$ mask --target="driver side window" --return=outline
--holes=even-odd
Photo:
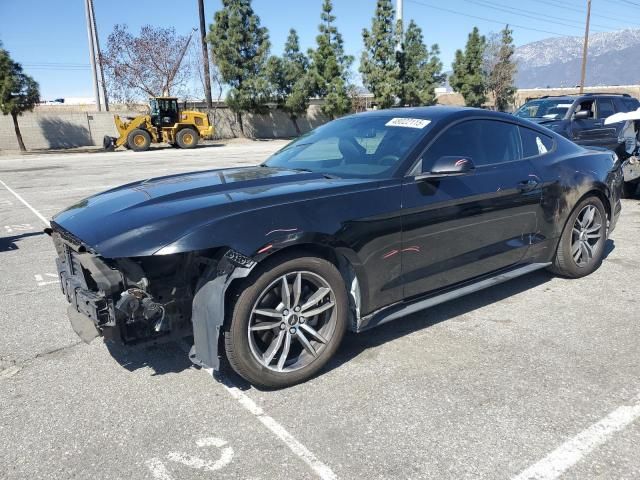
[[[586,100],[579,103],[575,110],[575,114],[576,113],[580,111],[587,111],[588,113],[588,118],[594,118],[593,104],[593,100]]]
[[[422,158],[422,171],[429,171],[435,162],[443,156],[457,156],[470,158],[476,167],[519,160],[522,156],[522,148],[517,125],[506,122],[491,120],[479,119],[462,122],[451,127],[438,137],[425,153]]]

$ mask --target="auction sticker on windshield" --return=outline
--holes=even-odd
[[[421,129],[425,127],[432,122],[429,120],[413,118],[394,118],[385,124],[385,126],[392,127],[401,127]]]

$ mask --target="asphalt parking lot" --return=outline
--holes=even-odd
[[[172,480],[193,479],[415,478],[444,479],[640,479],[640,199],[624,201],[622,217],[609,242],[603,266],[589,278],[565,281],[542,271],[346,339],[337,356],[320,376],[302,385],[279,391],[259,391],[230,374],[222,382],[188,362],[184,345],[174,344],[136,350],[109,348],[99,340],[83,345],[70,327],[55,273],[53,244],[43,232],[43,219],[88,195],[136,179],[223,166],[256,164],[284,143],[275,141],[233,143],[184,151],[167,149],[144,152],[50,154],[0,157],[0,479],[124,478]]]

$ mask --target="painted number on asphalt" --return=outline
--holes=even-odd
[[[20,232],[33,230],[35,228],[30,224],[15,224],[13,225],[5,225],[4,228],[6,229],[7,233]]]
[[[228,446],[226,441],[215,437],[207,437],[196,441],[196,445],[200,448],[214,448],[219,450],[219,457],[214,461],[205,459],[189,454],[182,452],[169,452],[166,457],[166,460],[182,465],[189,468],[206,472],[214,472],[220,470],[232,461],[234,453],[232,447]],[[170,473],[166,463],[161,458],[152,458],[145,463],[155,480],[174,480],[174,478]]]
[[[34,277],[36,282],[38,286],[43,286],[55,284],[59,283],[58,275],[51,273],[47,273],[43,274],[35,274]]]

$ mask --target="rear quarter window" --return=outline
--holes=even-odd
[[[629,105],[625,102],[623,98],[615,98],[613,99],[616,111],[617,112],[626,112],[630,111]]]
[[[633,98],[624,98],[623,101],[627,109],[626,111],[633,111],[637,110],[640,106],[640,103],[637,99]]]
[[[544,155],[553,149],[554,143],[553,138],[532,129],[520,126],[519,127],[523,151],[523,157],[526,158]]]
[[[609,98],[602,98],[597,100],[598,114],[598,119],[605,119],[610,116],[614,115],[616,113],[614,107],[613,100]]]

